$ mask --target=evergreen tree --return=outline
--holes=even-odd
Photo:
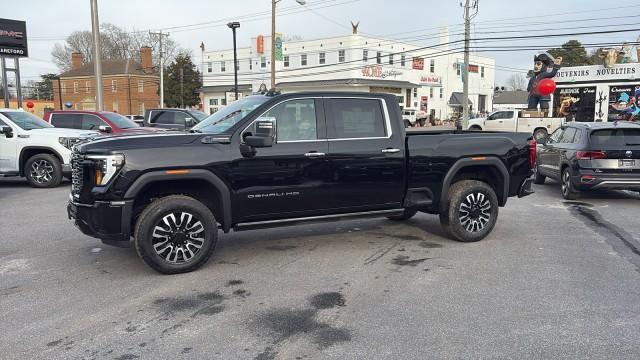
[[[202,86],[202,82],[200,74],[192,60],[190,55],[186,54],[178,54],[173,61],[165,70],[164,87],[164,100],[167,107],[191,107],[199,104],[200,100],[198,91]]]

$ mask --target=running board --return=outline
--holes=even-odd
[[[274,220],[256,222],[242,223],[236,224],[233,228],[234,231],[242,231],[283,226],[289,226],[301,223],[314,223],[347,219],[362,218],[368,218],[403,214],[405,209],[392,209],[390,210],[383,210],[363,212],[338,214],[319,216]]]
[[[17,172],[7,172],[5,173],[0,173],[0,177],[14,177],[19,176],[19,173]]]

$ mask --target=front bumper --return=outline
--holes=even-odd
[[[578,190],[635,190],[640,191],[640,173],[635,172],[623,173],[596,173],[592,171],[581,171],[579,175],[573,177],[573,182]]]
[[[101,239],[105,244],[122,247],[130,247],[131,229],[130,225],[133,205],[133,200],[125,201],[117,201],[107,202],[97,201],[92,204],[83,204],[75,202],[70,198],[67,208],[68,218],[72,220],[82,233],[95,238]]]

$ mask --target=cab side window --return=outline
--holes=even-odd
[[[329,102],[329,110],[327,113],[327,120],[329,124],[328,133],[330,139],[347,139],[370,138],[382,138],[388,135],[381,101],[377,99],[331,99]]]
[[[277,142],[318,140],[318,124],[316,114],[315,99],[298,99],[284,102],[278,105],[261,115],[262,118],[269,117],[276,119],[276,136]]]
[[[83,115],[82,120],[82,127],[80,127],[84,130],[98,130],[100,126],[107,126],[107,124],[102,120],[96,116],[94,115]]]

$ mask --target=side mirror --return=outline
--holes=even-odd
[[[12,138],[13,136],[13,131],[11,127],[7,126],[0,126],[0,134],[4,134],[6,138]]]
[[[110,133],[112,132],[112,128],[113,127],[109,126],[102,125],[98,127],[98,129],[99,131],[105,133]]]
[[[250,136],[246,136],[244,140],[245,144],[252,147],[256,148],[260,148],[269,147],[273,146],[273,137],[272,137],[252,135]]]
[[[190,128],[196,125],[195,120],[194,122],[193,118],[185,118],[185,124],[186,128]]]

